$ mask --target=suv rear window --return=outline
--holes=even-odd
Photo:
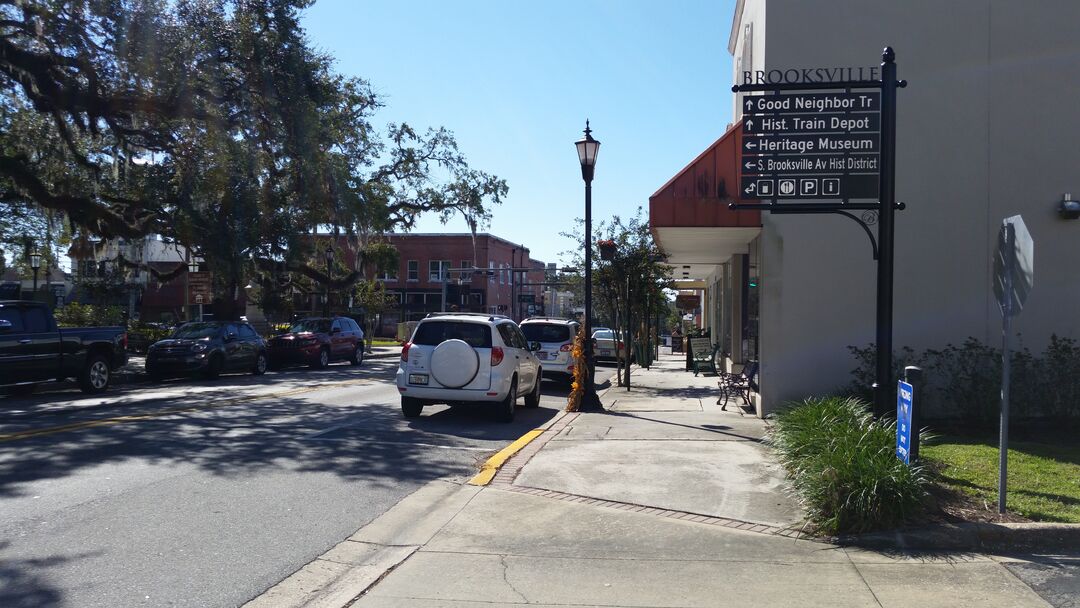
[[[427,321],[419,324],[413,337],[412,343],[420,345],[437,345],[447,340],[454,339],[460,339],[475,348],[491,348],[492,342],[490,327],[484,324],[455,321]]]
[[[571,329],[569,325],[550,324],[540,323],[528,323],[520,326],[521,330],[524,334],[528,341],[533,342],[552,343],[557,342],[562,343],[571,341]]]

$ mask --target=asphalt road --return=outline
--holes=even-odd
[[[393,380],[397,359],[373,359],[360,368],[337,364],[322,372],[303,369],[253,376],[225,376],[214,382],[183,380],[157,385],[131,385],[91,399],[69,391],[0,400],[0,607],[236,606],[252,598],[348,536],[424,484],[439,477],[470,477],[489,455],[556,414],[565,404],[566,386],[546,381],[540,409],[519,409],[513,424],[497,424],[485,411],[428,406],[420,419],[404,420]],[[598,377],[610,377],[612,368],[599,368]]]

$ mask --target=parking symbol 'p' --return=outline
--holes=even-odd
[[[811,196],[816,195],[818,191],[817,189],[818,183],[817,179],[802,179],[800,185],[801,186],[800,191],[801,195],[806,196]]]

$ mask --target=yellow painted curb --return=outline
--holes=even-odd
[[[511,444],[494,455],[483,464],[479,473],[468,482],[470,485],[483,486],[488,485],[492,480],[502,465],[511,457],[540,435],[545,432],[544,429],[534,429],[516,440]]]

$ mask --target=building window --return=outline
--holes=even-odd
[[[387,281],[398,281],[398,273],[397,275],[398,268],[394,267],[389,269],[384,270],[378,277],[380,280]]]
[[[489,284],[493,284],[495,280],[495,266],[494,262],[489,262],[489,267],[488,278]]]
[[[445,278],[449,278],[449,269],[451,268],[451,264],[450,260],[431,260],[429,263],[429,281],[434,282],[442,282]]]
[[[469,270],[464,270],[459,274],[462,283],[471,282],[472,274],[472,260],[461,260],[461,264],[460,268]]]
[[[419,271],[419,264],[418,260],[409,260],[407,263],[407,281],[418,281],[419,277],[418,275]]]
[[[506,264],[500,264],[499,279],[499,284],[504,286],[505,282],[505,272]]]

